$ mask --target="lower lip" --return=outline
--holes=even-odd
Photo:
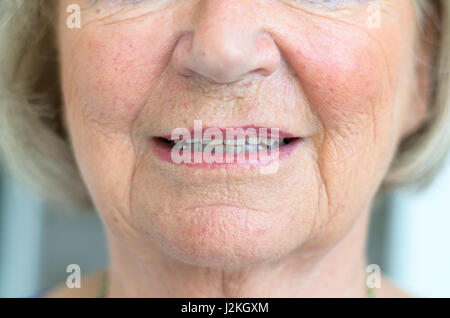
[[[261,152],[229,155],[223,154],[219,163],[215,162],[211,163],[211,160],[207,159],[215,155],[199,152],[189,151],[190,155],[191,161],[187,163],[177,163],[172,160],[172,149],[155,138],[151,138],[151,149],[160,160],[174,164],[196,168],[222,168],[257,167],[266,166],[278,161],[288,158],[292,153],[304,140],[300,138],[293,140],[288,144],[278,148],[278,154],[276,152],[267,151],[264,156]],[[180,155],[182,155],[184,151],[180,151]]]

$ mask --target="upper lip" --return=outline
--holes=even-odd
[[[258,137],[263,136],[269,138],[275,137],[280,139],[285,138],[299,138],[302,136],[297,136],[285,130],[275,127],[251,126],[232,126],[228,127],[203,127],[200,131],[192,129],[188,129],[189,135],[193,138],[199,134],[203,138],[205,131],[211,128],[215,129],[215,131],[220,131],[223,137],[223,139],[227,139],[227,132],[243,130],[246,137],[248,133],[252,133],[252,135]],[[172,138],[172,134],[168,135],[153,136],[155,137],[164,138],[170,140],[179,140]],[[257,134],[253,135],[253,133],[254,132]]]

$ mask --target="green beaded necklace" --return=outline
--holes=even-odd
[[[99,289],[97,296],[97,298],[106,298],[108,291],[109,280],[108,279],[108,275],[105,273],[104,277],[102,281],[102,283]]]
[[[109,282],[107,274],[105,274],[98,292],[97,298],[106,298],[108,292],[108,288]],[[376,298],[375,291],[375,289],[373,288],[368,287],[366,283],[366,294],[367,298]]]
[[[376,298],[375,291],[375,289],[373,288],[369,288],[367,285],[366,288],[366,292],[367,298]]]

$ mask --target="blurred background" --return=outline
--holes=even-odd
[[[69,213],[53,208],[32,194],[0,170],[0,297],[30,297],[41,291],[65,281],[67,276],[66,267],[70,264],[79,264],[83,274],[102,268],[107,264],[107,253],[102,231],[101,223],[95,213]],[[369,263],[378,264],[384,273],[398,285],[413,295],[421,297],[450,297],[450,256],[450,160],[437,179],[425,190],[419,193],[408,190],[399,191],[379,198],[376,202],[373,209],[370,233],[367,245]]]

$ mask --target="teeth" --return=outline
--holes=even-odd
[[[249,137],[247,140],[247,144],[252,145],[257,145],[259,144],[258,139],[258,137]]]
[[[234,146],[232,145],[226,145],[224,149],[226,154],[230,153],[233,154],[237,153]]]
[[[223,144],[218,145],[214,146],[214,147],[211,152],[211,153],[218,154],[223,154],[224,152],[224,148]]]
[[[205,145],[223,145],[223,140],[219,139],[212,139],[214,140],[207,139],[203,139],[202,142]]]
[[[245,154],[246,150],[245,147],[245,142],[244,145],[236,146],[235,148],[235,152],[238,154]]]
[[[185,140],[186,143],[191,144],[198,143],[202,140],[198,138],[194,138],[194,139]]]
[[[265,138],[261,138],[260,141],[260,143],[265,144],[263,145],[271,146],[271,147],[280,142],[280,140],[278,139]]]
[[[224,143],[227,145],[244,145],[246,144],[246,140],[248,139],[245,138],[241,138],[243,139],[239,139],[233,140],[235,139],[224,140]]]
[[[260,150],[258,145],[256,145],[246,144],[245,146],[245,150],[247,153],[251,152],[255,152]]]
[[[197,138],[186,140],[174,140],[175,145],[181,144],[183,150],[188,151],[188,150],[195,151],[203,151],[207,150],[217,154],[220,153],[224,153],[241,154],[277,148],[285,145],[284,139],[261,138],[253,137],[243,138],[234,140],[230,139],[229,140],[213,139],[201,139]]]

